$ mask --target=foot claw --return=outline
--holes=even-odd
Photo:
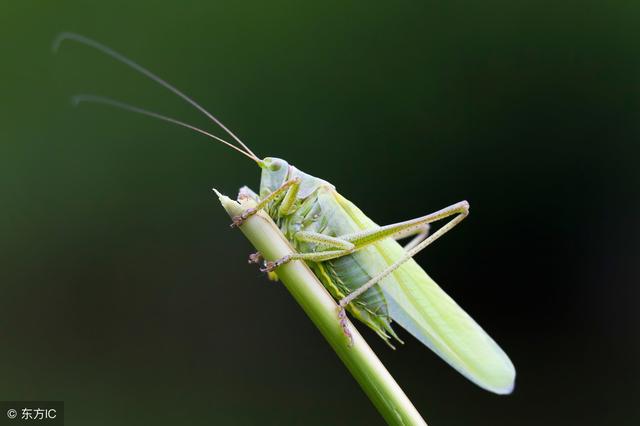
[[[258,211],[254,208],[250,208],[245,211],[240,215],[232,217],[232,224],[229,226],[232,228],[236,228],[241,226],[244,222],[244,221],[257,212]]]
[[[291,256],[287,255],[275,261],[269,261],[265,262],[265,267],[260,269],[263,272],[271,272],[273,271],[280,266],[287,263],[291,260]]]
[[[271,261],[267,261],[264,268],[260,268],[260,271],[268,273],[271,272],[276,269],[277,266],[276,262]]]
[[[263,260],[263,258],[260,252],[256,252],[249,255],[248,263],[251,264],[260,264]]]
[[[231,228],[236,228],[240,226],[244,221],[245,220],[241,217],[243,216],[235,216],[233,217],[232,218],[232,222],[230,225]]]
[[[240,216],[235,216],[231,218],[232,222],[230,226],[233,228],[239,228],[244,222],[245,218],[241,217],[244,216],[244,215]]]

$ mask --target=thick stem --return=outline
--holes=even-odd
[[[317,278],[303,261],[292,261],[279,267],[277,271],[279,278],[327,340],[389,425],[427,425],[419,413],[353,325],[346,319],[353,341],[351,345],[340,324],[338,317],[338,306]],[[275,260],[293,252],[292,247],[269,216],[260,211],[243,223],[239,228],[266,260]],[[256,204],[251,200],[242,200],[237,202],[225,196],[218,194],[222,205],[231,217],[238,216],[245,210]]]

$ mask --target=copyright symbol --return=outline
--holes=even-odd
[[[14,409],[9,409],[6,414],[9,419],[13,419],[17,417],[17,411]]]

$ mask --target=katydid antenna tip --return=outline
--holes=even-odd
[[[75,95],[71,97],[70,96],[70,101],[72,105],[72,106],[77,107],[83,100],[82,96],[80,95]]]
[[[63,35],[66,33],[59,33],[59,34],[55,36],[52,42],[51,47],[51,53],[56,55],[62,42],[64,38]]]
[[[99,96],[87,94],[77,94],[70,97],[70,101],[73,106],[76,107],[83,103],[88,103],[92,102],[97,103],[101,103],[117,107],[122,104],[122,103],[106,98]]]
[[[68,39],[77,37],[78,35],[73,33],[67,32],[59,32],[55,37],[52,42],[51,49],[53,54],[57,54],[58,51],[63,41],[67,40]]]

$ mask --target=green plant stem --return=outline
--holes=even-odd
[[[348,320],[348,326],[353,338],[352,346],[338,321],[338,306],[317,278],[304,262],[292,261],[279,267],[277,271],[279,278],[327,340],[388,424],[393,425],[426,425],[424,420],[384,366],[352,324]],[[276,260],[294,251],[292,247],[269,216],[260,211],[243,223],[240,229],[259,252],[268,260]],[[237,202],[225,196],[218,194],[222,205],[231,217],[238,216],[245,210],[256,204],[251,200],[243,200]],[[353,413],[345,413],[348,417]]]

